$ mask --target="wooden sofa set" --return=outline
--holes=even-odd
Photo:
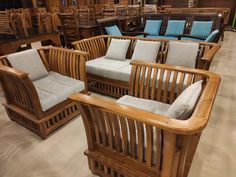
[[[158,63],[165,63],[166,58],[168,53],[168,46],[169,40],[160,39],[136,38],[138,37],[112,36],[103,35],[95,37],[74,42],[73,44],[77,50],[88,52],[87,59],[85,60],[89,61],[105,56],[108,49],[110,43],[112,39],[127,39],[131,40],[130,48],[128,50],[127,55],[127,59],[131,59],[134,49],[134,45],[138,39],[145,41],[157,41],[161,42],[161,46],[158,53],[156,61]],[[119,98],[124,95],[128,94],[129,86],[129,81],[123,81],[102,76],[98,74],[87,73],[87,77],[88,89],[92,91],[101,93],[115,97]],[[219,44],[209,43],[199,43],[199,50],[197,58],[196,68],[201,69],[208,70],[210,66],[211,62],[215,55],[218,50],[219,50],[220,46]]]
[[[77,50],[64,49],[50,46],[37,49],[40,59],[48,72],[55,72],[73,79],[73,85],[77,79],[84,82],[83,90],[72,92],[61,102],[45,110],[42,104],[39,89],[44,88],[37,83],[45,77],[32,81],[32,75],[13,67],[11,55],[0,57],[0,80],[6,100],[5,106],[7,113],[11,120],[15,121],[32,131],[44,139],[52,132],[79,114],[81,114],[85,128],[87,138],[88,148],[85,153],[88,157],[89,168],[95,175],[117,177],[140,176],[149,177],[153,176],[168,177],[187,177],[201,134],[209,119],[220,81],[220,77],[208,71],[213,58],[220,46],[214,43],[199,43],[198,48],[195,68],[197,69],[164,64],[167,58],[170,42],[166,40],[131,37],[118,37],[104,35],[74,42],[73,44]],[[149,63],[132,59],[129,80],[125,82],[85,72],[87,63],[105,55],[113,39],[131,40],[126,58],[130,59],[134,51],[135,44],[140,41],[160,42],[160,46],[155,63]],[[168,109],[191,85],[201,81],[202,89],[193,109],[185,120],[174,119],[163,112],[163,114],[124,104],[101,100],[87,95],[89,90],[119,98],[125,95],[131,96],[135,99],[140,99],[163,105],[168,105]]]

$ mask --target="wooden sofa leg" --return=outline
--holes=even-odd
[[[96,170],[96,165],[94,159],[88,157],[88,162],[89,168],[93,174],[97,175],[95,168]]]

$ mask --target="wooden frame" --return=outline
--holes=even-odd
[[[68,99],[64,101],[44,112],[41,107],[38,95],[34,86],[32,82],[29,78],[27,73],[12,68],[5,55],[0,58],[0,79],[6,101],[3,105],[4,105],[10,119],[18,123],[32,131],[44,139],[52,132],[64,124],[78,115],[79,111],[77,105],[72,101]],[[48,71],[53,71],[61,74],[67,76],[84,81],[86,87],[87,85],[85,70],[85,61],[87,53],[75,50],[65,49],[50,46],[37,49],[45,66]],[[83,92],[87,94],[87,86]]]
[[[168,23],[168,20],[184,20],[186,21],[186,25],[184,29],[184,35],[187,37],[195,37],[188,34],[190,34],[193,22],[194,21],[213,21],[211,32],[217,29],[219,29],[219,33],[215,38],[213,42],[218,42],[221,36],[223,36],[225,26],[223,23],[223,18],[218,16],[216,13],[194,13],[182,14],[178,13],[174,14],[156,13],[152,14],[145,14],[144,17],[144,25],[145,27],[146,20],[162,20],[162,23],[159,35],[164,36],[166,32]]]
[[[153,64],[136,61],[132,61],[132,73],[130,79],[130,83],[129,94],[136,97],[155,100],[165,103],[172,103],[176,98],[184,89],[184,85],[183,78],[179,83],[176,78],[179,76],[182,78],[188,75],[188,86],[198,80],[203,80],[203,90],[196,106],[190,118],[186,120],[179,120],[145,111],[131,107],[80,94],[75,94],[70,97],[73,101],[77,101],[78,106],[82,116],[86,132],[88,147],[84,154],[88,157],[88,162],[90,170],[95,174],[103,177],[107,176],[140,177],[187,177],[201,134],[203,130],[207,125],[220,82],[220,77],[213,73],[206,71],[179,67],[169,66],[161,64]],[[165,79],[162,73],[157,82],[157,72],[163,73],[167,72],[167,78]],[[170,73],[173,73],[175,79],[170,84]],[[153,70],[154,76],[150,77]],[[149,74],[145,77],[145,72]]]
[[[159,63],[165,63],[167,55],[168,49],[168,40],[160,39],[154,39],[142,38],[122,36],[123,37],[101,35],[103,36],[99,36],[91,38],[78,41],[72,43],[77,50],[84,51],[89,53],[87,60],[92,60],[100,57],[105,56],[110,42],[112,38],[121,39],[131,39],[131,46],[128,51],[127,58],[130,59],[132,55],[134,49],[134,45],[137,39],[141,40],[152,41],[157,41],[161,42],[161,47],[158,54],[157,61]],[[127,82],[111,79],[92,74],[87,73],[88,85],[89,90],[101,93],[115,97],[120,97],[124,95],[128,94],[129,83]],[[203,43],[199,43],[199,52],[198,52],[196,68],[208,70],[213,59],[217,51],[219,50],[220,46],[219,44],[201,42]]]
[[[81,39],[80,30],[79,28],[78,15],[77,13],[59,13],[59,17],[61,22],[63,34],[64,36],[65,44],[67,47],[71,47],[71,42]]]

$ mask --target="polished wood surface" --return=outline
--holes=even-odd
[[[79,94],[75,94],[70,97],[73,101],[77,101],[78,106],[82,116],[87,138],[88,148],[84,153],[88,158],[89,167],[92,173],[103,177],[108,176],[130,176],[137,177],[141,176],[150,177],[187,177],[202,131],[207,125],[220,82],[220,77],[213,73],[202,70],[197,70],[181,67],[177,67],[160,64],[153,64],[136,61],[132,61],[132,73],[130,79],[130,85],[129,94],[136,97],[157,100],[166,103],[172,103],[183,90],[183,81],[177,82],[176,78],[170,85],[171,90],[169,90],[163,75],[158,78],[158,84],[156,84],[157,80],[157,72],[161,72],[174,73],[174,75],[183,77],[189,74],[188,85],[195,82],[199,79],[203,79],[203,90],[196,106],[190,118],[186,120],[179,120],[145,111],[139,109],[92,97]],[[150,77],[151,73],[145,76],[145,72],[149,73],[154,72],[154,76]],[[168,91],[172,96],[168,98]]]
[[[48,33],[40,34],[24,38],[17,39],[13,39],[4,41],[0,41],[0,55],[3,55],[12,53],[17,52],[20,48],[21,50],[21,46],[26,44],[30,44],[34,42],[50,41],[52,41],[55,46],[61,46],[60,34],[59,32],[56,32],[52,33]]]
[[[74,102],[67,99],[46,111],[42,111],[38,95],[32,81],[28,78],[28,73],[12,68],[5,55],[0,58],[0,78],[2,86],[6,101],[3,105],[4,105],[10,119],[18,123],[32,131],[44,139],[52,132],[79,114],[79,111],[77,106]],[[87,53],[74,50],[64,49],[50,46],[37,49],[45,66],[48,71],[53,71],[69,77],[70,77],[84,81],[86,86],[85,63]],[[84,93],[87,93],[87,86],[85,88]],[[59,58],[56,56],[60,56]]]
[[[131,37],[123,36],[124,37],[110,36],[103,35],[99,36],[74,42],[72,43],[77,50],[88,52],[87,60],[92,60],[100,57],[105,56],[110,43],[111,39],[115,38],[118,39],[131,39],[131,46],[135,46],[136,40],[157,41],[161,42],[161,47],[158,54],[156,62],[161,63],[165,63],[167,55],[168,49],[168,40],[158,39],[139,38],[135,37]],[[89,90],[101,93],[115,97],[120,97],[124,95],[128,94],[128,89],[129,85],[128,82],[120,81],[107,78],[87,73],[88,85]],[[197,61],[196,68],[208,70],[213,59],[217,51],[219,50],[220,46],[219,44],[211,43],[207,43],[201,42],[203,43],[199,43],[199,52],[197,57]],[[131,59],[134,47],[130,47],[127,53],[127,58]]]

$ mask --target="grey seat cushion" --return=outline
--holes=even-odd
[[[63,76],[57,73],[53,72],[49,72],[47,76],[33,82],[33,83],[36,88],[39,98],[41,106],[43,111],[45,111],[67,99],[67,97],[74,93],[75,92],[80,92],[84,90],[85,88],[84,82],[69,77]]]
[[[125,95],[116,101],[117,103],[133,107],[144,110],[150,112],[158,114],[163,115],[166,113],[170,106],[171,105],[160,102],[155,101],[146,99],[143,99],[127,95]]]
[[[34,81],[35,80],[36,80],[47,75],[48,73],[45,67],[37,50],[38,49],[29,49],[31,50],[27,50],[20,52],[11,54],[7,56],[8,61],[9,61],[13,68],[18,69],[27,73],[29,73],[29,78]]]
[[[130,60],[123,60],[125,61],[109,59],[103,57],[87,61],[86,64],[86,72],[92,74],[108,78],[123,81],[128,82],[130,78],[131,69]]]

